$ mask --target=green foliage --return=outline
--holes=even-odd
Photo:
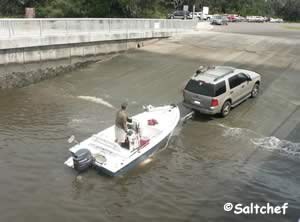
[[[281,12],[282,17],[287,20],[294,21],[300,20],[300,1],[298,0],[288,0],[286,4],[284,6]]]
[[[84,6],[84,1],[80,0],[54,0],[52,1],[47,1],[44,3],[37,5],[36,10],[37,8],[37,16],[40,17],[81,17],[84,15],[83,11],[85,7],[81,7]]]
[[[196,5],[196,11],[201,11],[203,6],[209,6],[211,14],[220,13],[247,15],[257,15],[281,17],[286,20],[295,21],[300,20],[300,0],[0,0],[0,16],[20,16],[24,15],[24,7],[35,7],[37,16],[40,17],[123,17],[134,18],[138,17],[153,18],[165,18],[166,14],[176,10],[182,10],[183,5],[189,5],[190,10],[192,10],[192,5]]]
[[[21,4],[16,0],[1,0],[0,3],[0,16],[7,16],[16,15],[20,13],[21,11]]]

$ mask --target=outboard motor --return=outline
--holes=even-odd
[[[81,149],[76,152],[77,153],[72,153],[74,168],[76,170],[80,172],[84,171],[91,167],[94,164],[95,160],[91,153],[88,149]]]

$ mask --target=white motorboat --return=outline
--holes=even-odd
[[[79,171],[82,171],[92,166],[93,166],[107,174],[113,176],[119,175],[133,167],[140,162],[146,159],[155,151],[166,143],[180,120],[180,112],[178,107],[174,105],[170,105],[157,107],[149,106],[146,107],[144,112],[132,117],[132,123],[130,123],[128,127],[130,132],[128,136],[129,147],[123,147],[115,142],[115,132],[114,125],[104,130],[77,144],[70,149],[71,155],[64,164]]]

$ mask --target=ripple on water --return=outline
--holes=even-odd
[[[225,129],[224,130],[223,136],[226,137],[231,137],[239,140],[243,139],[247,139],[249,141],[257,147],[265,150],[277,152],[281,154],[285,155],[289,157],[295,157],[300,158],[300,143],[295,143],[290,141],[284,140],[280,140],[280,139],[273,136],[269,137],[264,137],[255,132],[255,131],[243,128],[239,128],[229,127],[222,124],[218,125]]]
[[[281,140],[275,137],[265,137],[261,138],[258,138],[252,139],[253,144],[262,149],[278,152],[287,156],[300,158],[300,143],[294,143],[290,141],[285,140]]]

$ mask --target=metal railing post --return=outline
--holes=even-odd
[[[40,33],[40,37],[42,37],[42,21],[43,20],[39,19],[39,25]]]

